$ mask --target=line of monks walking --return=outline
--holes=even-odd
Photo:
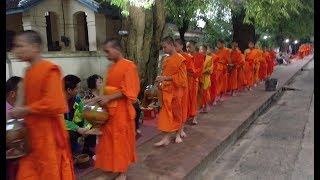
[[[308,44],[303,44],[299,47],[298,51],[299,55],[299,58],[303,59],[303,58],[311,53],[313,48],[312,49],[312,45]]]
[[[230,93],[234,96],[237,91],[245,88],[249,90],[259,82],[263,81],[272,74],[275,54],[272,50],[269,54],[265,47],[261,51],[253,42],[249,42],[249,48],[243,53],[239,50],[236,42],[232,42],[232,49],[226,48],[223,40],[217,40],[217,49],[209,48],[205,45],[201,45],[199,52],[196,51],[195,42],[190,41],[186,44],[187,52],[183,52],[184,43],[180,39],[174,40],[170,37],[165,37],[161,42],[164,53],[170,55],[163,61],[162,74],[156,78],[162,93],[162,104],[159,115],[158,124],[158,129],[164,133],[163,139],[154,145],[159,146],[169,145],[172,133],[175,133],[175,143],[181,143],[186,134],[184,130],[184,125],[190,118],[195,126],[198,122],[197,117],[199,112],[207,112],[212,104],[223,102],[223,95]],[[19,166],[16,179],[21,180],[42,180],[47,178],[57,180],[75,180],[73,162],[70,147],[70,138],[66,129],[63,114],[69,112],[62,75],[62,71],[59,66],[41,57],[40,51],[42,43],[39,33],[29,30],[16,34],[13,51],[20,60],[29,63],[24,77],[17,91],[9,93],[10,97],[16,94],[21,100],[12,107],[8,113],[9,118],[17,119],[24,118],[28,132],[28,143],[30,147],[30,152],[19,160]],[[103,45],[103,50],[111,63],[104,76],[104,83],[102,87],[102,94],[92,99],[92,103],[103,107],[109,114],[108,121],[99,128],[103,133],[98,138],[97,142],[95,167],[107,172],[117,173],[116,179],[121,180],[126,179],[126,172],[131,163],[137,162],[135,131],[135,111],[133,106],[137,101],[137,97],[140,90],[138,72],[135,64],[131,61],[124,58],[122,54],[123,49],[119,39],[109,39]]]
[[[223,95],[229,94],[235,96],[237,91],[245,89],[251,90],[257,83],[265,81],[273,72],[274,68],[274,61],[276,56],[274,51],[268,52],[265,46],[261,49],[253,42],[248,42],[249,49],[245,50],[244,54],[239,50],[237,42],[232,42],[232,49],[226,48],[223,40],[218,40],[216,45],[218,49],[213,49],[205,45],[201,45],[197,53],[194,41],[187,41],[186,46],[187,52],[183,52],[184,42],[180,39],[173,40],[171,37],[165,37],[161,43],[164,53],[170,55],[163,61],[162,70],[162,75],[157,77],[156,80],[160,84],[160,88],[162,93],[162,106],[159,113],[158,124],[158,129],[164,133],[163,138],[158,142],[154,146],[167,146],[171,141],[171,135],[175,133],[175,143],[181,143],[186,134],[184,130],[184,125],[186,121],[191,120],[193,125],[198,124],[197,117],[199,112],[208,113],[209,107],[224,102]]]

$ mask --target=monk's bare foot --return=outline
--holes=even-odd
[[[198,124],[197,119],[195,116],[192,121],[193,126],[194,125],[197,125]]]
[[[213,106],[217,105],[217,101],[216,100],[213,102]]]
[[[119,176],[114,180],[126,180],[126,176],[125,173],[120,173]]]
[[[187,137],[187,135],[184,131],[183,128],[180,132],[180,137],[182,138]]]
[[[200,112],[203,113],[207,113],[207,109],[206,108],[202,108]]]
[[[181,138],[179,133],[178,132],[175,139],[175,143],[179,143],[178,144],[182,142],[183,142]]]
[[[166,146],[170,144],[170,138],[166,136],[167,137],[165,137],[160,141],[154,144],[154,146],[158,147],[162,146]]]
[[[204,112],[204,113],[208,113],[209,109],[210,111],[209,105],[207,105],[203,108]]]
[[[141,134],[143,132],[139,129],[137,129],[136,132],[137,134]]]

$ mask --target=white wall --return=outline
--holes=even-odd
[[[104,77],[105,73],[105,69],[110,62],[106,58],[103,53],[99,52],[81,52],[67,53],[52,52],[43,54],[43,59],[46,59],[58,64],[61,68],[64,76],[68,74],[73,74],[78,76],[82,79],[85,85],[85,79],[91,75],[96,74],[100,75],[100,76]],[[13,76],[19,76],[23,77],[25,69],[29,64],[22,62],[17,59],[10,53],[9,57],[12,63]],[[9,69],[7,64],[6,69],[6,80],[9,79]]]

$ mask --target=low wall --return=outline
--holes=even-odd
[[[110,63],[105,56],[103,52],[48,52],[42,54],[43,58],[51,61],[59,65],[61,68],[64,76],[68,74],[72,74],[76,75],[82,79],[83,83],[86,87],[85,79],[91,75],[96,74],[104,76],[106,66]],[[12,75],[17,76],[24,77],[25,68],[29,65],[25,62],[21,62],[11,53],[9,53],[8,56],[11,61],[12,65]],[[9,66],[7,62],[6,67],[6,80],[9,79]]]

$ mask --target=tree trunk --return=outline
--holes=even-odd
[[[183,42],[184,46],[183,48],[184,52],[186,49],[186,45],[185,34],[189,27],[189,21],[184,20],[183,22],[183,26],[180,28],[178,28],[179,33],[180,37],[180,38]]]
[[[156,0],[153,8],[149,10],[144,10],[146,9],[135,7],[129,7],[129,17],[123,19],[122,24],[122,30],[127,30],[129,34],[122,37],[122,42],[125,48],[125,55],[128,59],[133,60],[136,64],[138,69],[140,80],[140,85],[141,89],[139,98],[142,96],[146,86],[154,83],[158,70],[158,61],[159,57],[160,43],[163,32],[165,25],[165,19],[164,0]]]
[[[250,24],[251,25],[243,23],[245,15],[245,11],[242,7],[242,9],[240,12],[236,12],[232,11],[232,15],[233,33],[233,41],[239,42],[238,43],[239,47],[242,52],[244,52],[244,50],[248,48],[248,44],[250,40],[251,41],[256,42],[255,29],[254,25]]]

